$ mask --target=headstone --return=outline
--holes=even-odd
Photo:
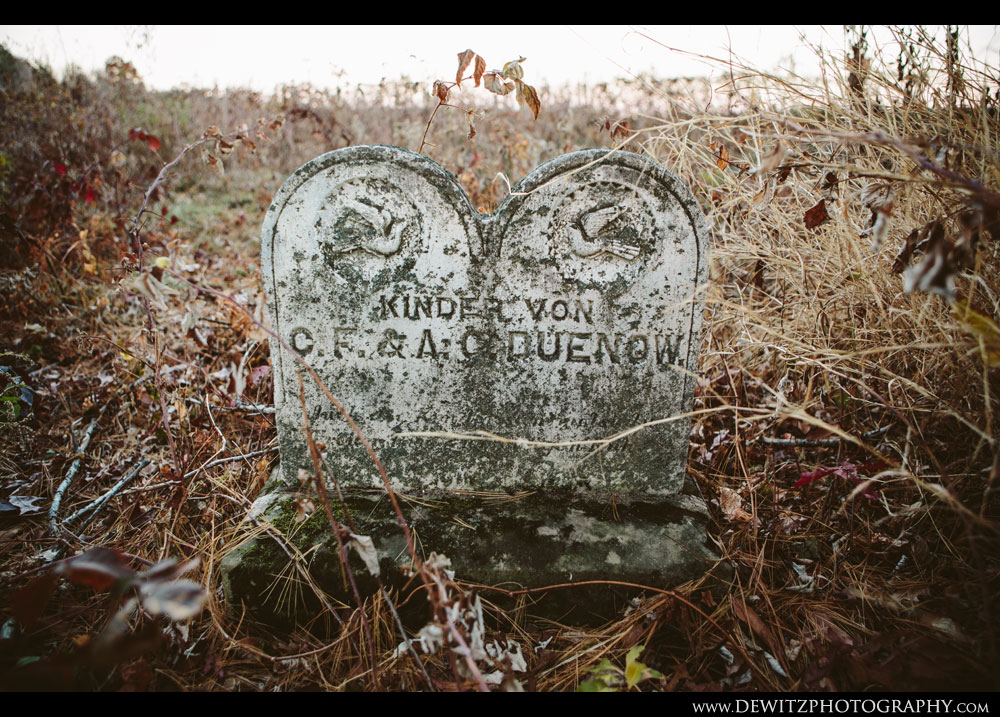
[[[453,545],[430,545],[482,578],[544,584],[548,580],[603,574],[675,581],[679,572],[666,553],[685,540],[687,553],[673,562],[710,564],[702,529],[695,519],[705,507],[683,489],[702,311],[697,292],[707,268],[707,228],[691,193],[674,175],[647,157],[625,152],[577,151],[541,166],[520,182],[494,214],[477,213],[452,174],[421,155],[396,147],[368,146],[334,151],[307,163],[284,183],[267,214],[262,231],[263,276],[273,330],[313,367],[382,459],[394,490],[443,505],[445,514],[423,517],[429,536],[439,522],[467,524],[468,534],[454,538],[479,557],[463,561]],[[327,471],[350,496],[385,490],[371,457],[343,416],[288,351],[271,341],[281,473],[268,489],[294,493],[314,467],[303,428],[304,410]],[[509,503],[467,504],[474,495],[522,497],[512,509]],[[537,545],[547,542],[554,557],[539,565]]]

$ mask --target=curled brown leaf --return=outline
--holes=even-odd
[[[455,81],[456,85],[460,85],[464,71],[477,56],[471,49],[468,49],[458,54],[458,68]]]
[[[826,200],[821,198],[818,203],[806,211],[804,218],[805,225],[807,229],[815,228],[830,218],[826,209]]]
[[[518,82],[518,96],[519,104],[523,103],[524,105],[528,106],[532,113],[534,118],[537,119],[540,109],[540,102],[535,88],[522,82]]]
[[[491,92],[500,95],[504,95],[508,94],[516,88],[513,82],[505,82],[501,74],[497,72],[484,73],[483,80],[484,88]]]

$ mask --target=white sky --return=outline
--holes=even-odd
[[[469,47],[486,59],[490,69],[498,69],[507,61],[524,55],[525,82],[536,85],[607,81],[633,73],[650,72],[659,77],[719,75],[721,69],[642,37],[642,32],[662,44],[691,53],[727,58],[730,43],[734,54],[760,70],[790,69],[807,76],[815,74],[815,53],[808,45],[839,53],[846,47],[843,26],[544,26],[133,26],[1,26],[0,39],[15,55],[46,64],[59,74],[71,63],[88,71],[103,68],[105,59],[116,54],[132,62],[149,88],[164,89],[182,85],[198,87],[248,87],[269,93],[276,85],[307,82],[319,87],[349,86],[405,77],[418,82],[454,78],[457,53]],[[1000,32],[996,26],[962,26],[962,41],[970,43],[974,56],[995,68],[1000,67]],[[874,45],[892,44],[892,36],[882,28],[875,28]]]

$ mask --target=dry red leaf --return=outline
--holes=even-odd
[[[123,554],[116,550],[101,547],[94,548],[63,563],[58,573],[74,584],[89,586],[96,592],[108,590],[117,582],[132,577],[135,573],[127,566],[127,559]]]
[[[812,229],[826,221],[829,217],[825,204],[826,199],[822,199],[806,212],[804,218],[806,229]]]
[[[733,612],[738,618],[749,626],[751,630],[765,641],[774,655],[780,654],[781,650],[780,643],[776,640],[774,635],[760,616],[739,597],[734,597],[731,603]]]
[[[58,581],[58,575],[53,572],[47,572],[33,579],[26,585],[14,594],[11,600],[11,608],[15,617],[26,628],[31,626],[42,614],[51,596]]]

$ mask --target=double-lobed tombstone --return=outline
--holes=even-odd
[[[305,427],[321,453],[321,473],[374,540],[387,573],[410,560],[380,473],[359,431],[383,464],[424,555],[446,553],[459,577],[479,584],[533,587],[585,580],[616,580],[663,587],[699,575],[715,562],[705,543],[705,504],[688,490],[685,472],[702,315],[699,291],[707,269],[707,227],[691,192],[672,173],[646,157],[626,152],[580,151],[547,162],[519,183],[493,215],[476,211],[453,175],[426,157],[392,146],[361,146],[331,152],[304,165],[281,186],[264,221],[261,246],[264,284],[272,329],[281,340],[270,340],[280,465],[258,502],[259,513],[299,539],[301,551],[331,554],[313,564],[319,584],[342,583],[324,510],[304,519],[302,508],[315,467]],[[230,553],[224,566],[229,601],[255,605],[265,577],[249,567],[289,558],[261,537]],[[315,370],[326,392],[302,364]]]

